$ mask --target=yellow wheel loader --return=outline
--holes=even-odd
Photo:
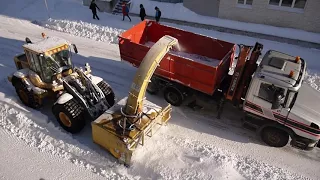
[[[92,75],[90,67],[86,62],[85,69],[74,67],[71,61],[71,49],[78,53],[76,46],[63,39],[56,37],[48,37],[42,32],[43,39],[34,43],[28,38],[26,38],[26,44],[23,45],[24,53],[13,58],[18,71],[7,77],[15,88],[20,100],[26,105],[32,108],[38,108],[42,106],[47,99],[55,100],[52,111],[59,123],[65,130],[71,133],[77,133],[84,127],[86,119],[94,120],[115,104],[115,96],[109,84],[105,82],[102,78]]]
[[[151,137],[161,126],[166,124],[170,117],[171,107],[169,103],[164,109],[145,99],[145,94],[149,81],[160,62],[167,52],[174,46],[178,46],[178,40],[170,36],[164,36],[157,41],[147,53],[135,75],[128,97],[124,98],[91,123],[92,125],[92,131],[93,141],[109,151],[109,152],[121,162],[128,166],[131,164],[131,158],[135,150],[139,145],[143,145],[148,137]]]

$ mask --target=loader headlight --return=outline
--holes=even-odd
[[[85,69],[89,74],[91,71],[91,69],[89,63],[85,63]]]

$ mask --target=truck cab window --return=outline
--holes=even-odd
[[[272,103],[274,98],[276,94],[274,93],[279,92],[283,92],[284,95],[285,91],[283,88],[281,88],[277,87],[273,85],[265,83],[261,83],[260,86],[260,88],[258,93],[258,97],[262,99],[271,103]]]

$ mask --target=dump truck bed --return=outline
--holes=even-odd
[[[180,47],[181,48],[170,50],[162,60],[159,67],[156,70],[155,74],[162,77],[175,82],[210,95],[213,94],[224,78],[228,73],[231,62],[234,56],[235,44],[215,39],[214,38],[201,35],[160,24],[149,20],[145,20],[126,31],[119,36],[119,44],[121,59],[132,64],[133,66],[138,67],[151,46],[162,37],[165,35],[169,35],[178,39]]]

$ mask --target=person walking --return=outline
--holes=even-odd
[[[129,19],[131,23],[131,19],[128,14],[129,13],[129,9],[126,3],[124,1],[122,5],[123,20],[123,22],[126,15]]]
[[[99,17],[97,16],[97,12],[96,8],[98,8],[99,10],[100,12],[100,10],[98,6],[96,5],[95,0],[92,0],[90,6],[91,11],[92,9],[93,19],[96,19],[96,17],[99,21]]]
[[[146,15],[145,9],[141,3],[140,5],[140,14],[139,15],[141,19],[141,21],[144,21],[144,19]]]
[[[155,18],[157,23],[158,22],[159,22],[161,17],[161,13],[160,9],[156,6],[155,8],[156,12]]]

